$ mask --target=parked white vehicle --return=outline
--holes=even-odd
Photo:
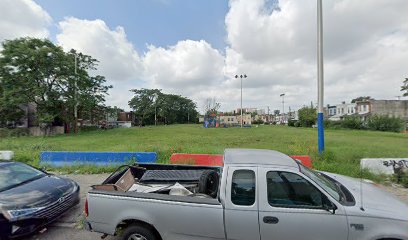
[[[298,239],[307,240],[408,240],[408,206],[391,195],[368,183],[344,176],[311,170],[284,154],[270,150],[226,149],[224,157],[224,168],[145,164],[129,168],[136,185],[150,185],[159,189],[149,193],[123,190],[126,169],[115,173],[105,181],[103,187],[92,190],[87,194],[87,219],[85,225],[88,230],[114,235],[122,229],[121,239],[162,240],[203,240],[218,239],[251,240],[261,239],[286,240]],[[165,185],[174,186],[176,182],[185,187],[188,194],[183,196],[170,194]],[[122,185],[109,189],[110,183]]]

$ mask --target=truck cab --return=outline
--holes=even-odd
[[[118,227],[124,229],[121,239],[168,240],[192,240],[217,239],[240,240],[272,239],[276,240],[291,239],[316,240],[383,240],[387,239],[400,240],[408,240],[408,206],[370,184],[344,176],[311,170],[284,154],[271,150],[241,149],[226,149],[224,156],[224,168],[203,168],[207,174],[209,170],[216,172],[218,176],[210,178],[212,186],[216,186],[216,194],[209,196],[198,193],[174,196],[167,194],[93,190],[88,193],[89,214],[87,220],[86,227],[90,230],[113,235],[118,233]],[[193,192],[195,181],[182,184]],[[210,179],[200,177],[197,184],[201,186]],[[198,171],[200,167],[193,168],[185,166],[183,171]],[[361,194],[369,196],[364,206],[361,200]],[[162,169],[172,169],[176,166],[162,165]],[[386,201],[387,205],[381,204],[381,201]]]

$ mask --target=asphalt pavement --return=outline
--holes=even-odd
[[[84,219],[84,206],[85,202],[86,194],[92,185],[99,184],[103,182],[110,174],[74,175],[67,175],[55,173],[53,173],[60,176],[69,178],[77,182],[80,186],[80,194],[81,200],[79,204],[70,210],[50,225],[44,230],[40,232],[33,236],[25,238],[24,240],[77,240],[92,240],[101,239],[102,234],[87,231],[81,227],[81,220]],[[111,240],[116,239],[113,237],[107,237],[106,240]]]

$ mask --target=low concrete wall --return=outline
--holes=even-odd
[[[139,163],[155,163],[157,159],[157,153],[153,152],[60,152],[44,151],[46,152],[41,152],[40,157],[41,163],[44,164],[56,167],[77,165],[86,164],[101,166],[118,165],[125,164],[133,160]]]
[[[0,160],[11,160],[13,159],[14,153],[13,151],[0,151]]]
[[[49,136],[61,134],[64,134],[64,127],[60,126],[57,126],[53,127],[46,128],[36,127],[30,127],[29,130],[29,134],[32,136]]]

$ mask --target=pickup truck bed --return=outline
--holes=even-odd
[[[177,229],[184,226],[190,226],[194,225],[198,229],[193,229],[196,235],[207,236],[209,234],[215,239],[224,239],[223,216],[223,208],[216,195],[215,198],[205,194],[196,192],[200,183],[201,175],[210,172],[215,172],[220,175],[221,168],[215,167],[202,167],[179,165],[139,164],[135,166],[125,167],[115,172],[100,185],[95,186],[89,191],[87,201],[94,203],[88,206],[89,216],[87,220],[92,221],[92,226],[88,225],[88,229],[109,234],[114,235],[117,229],[110,222],[124,223],[138,215],[138,220],[148,223],[155,222],[155,229],[160,232],[168,232],[164,229],[173,229],[170,236],[161,236],[165,239],[199,239],[191,236],[186,238],[186,236],[177,234]],[[191,190],[192,194],[188,195],[170,195],[168,191],[160,191],[153,193],[146,193],[112,188],[108,190],[104,189],[103,186],[115,185],[130,171],[135,180],[135,184],[138,184],[141,179],[143,184],[151,185],[156,184],[172,185],[177,182]],[[109,213],[115,212],[114,216],[106,216],[107,212],[98,210],[106,208],[109,205]],[[108,219],[109,223],[102,222],[101,219]],[[218,189],[219,182],[215,183]],[[160,174],[166,172],[167,170],[167,174]],[[154,215],[154,219],[150,218]]]

